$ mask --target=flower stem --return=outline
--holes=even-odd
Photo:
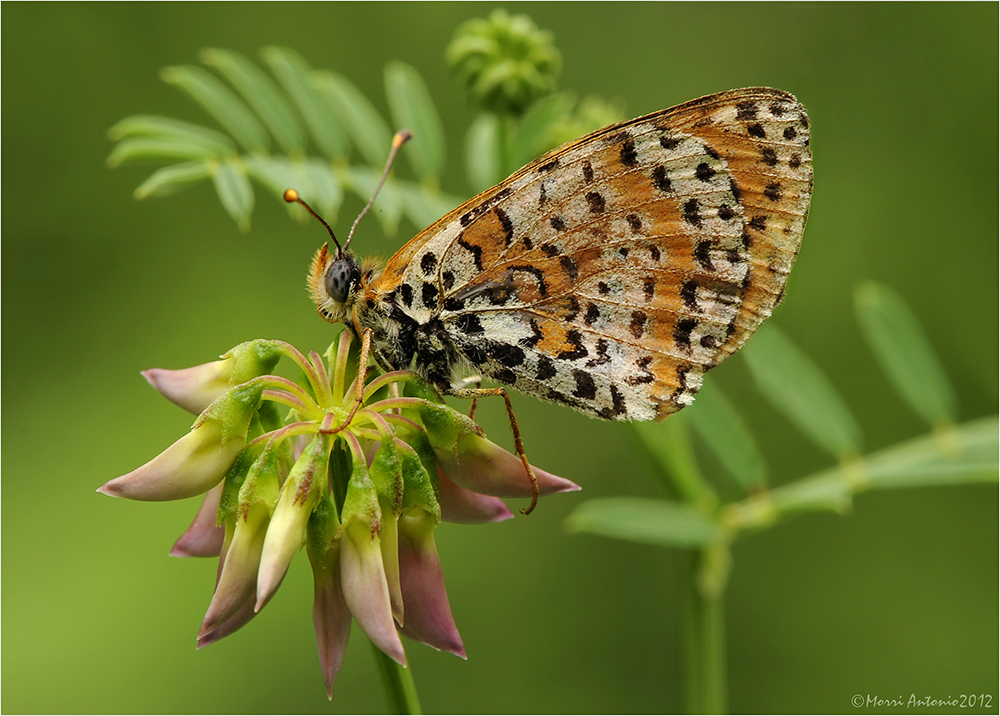
[[[685,711],[695,714],[724,713],[727,708],[724,594],[724,589],[706,590],[699,580],[699,561],[706,559],[706,555],[690,551],[686,578],[685,651],[683,658],[685,669]]]
[[[403,667],[372,644],[376,663],[380,673],[385,690],[386,700],[386,712],[398,714],[422,714],[411,670]]]

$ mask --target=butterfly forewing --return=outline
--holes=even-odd
[[[803,109],[790,94],[767,88],[751,88],[714,95],[596,132],[544,156],[437,222],[397,253],[382,274],[380,291],[397,291],[403,310],[421,326],[437,320],[456,354],[473,369],[528,394],[567,405],[599,418],[638,420],[660,418],[691,403],[705,371],[739,348],[778,302],[798,250],[808,210],[812,181],[808,123]]]

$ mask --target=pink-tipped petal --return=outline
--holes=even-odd
[[[244,603],[234,615],[214,631],[197,639],[197,648],[201,649],[235,632],[244,626],[257,615],[256,601],[253,597]],[[261,609],[271,600],[267,599]]]
[[[531,484],[520,458],[488,440],[473,433],[463,436],[458,443],[458,455],[442,450],[436,450],[439,465],[448,477],[461,486],[474,492],[497,497],[531,497]],[[580,490],[579,486],[572,482],[532,466],[541,495]]]
[[[257,607],[258,611],[274,593],[284,576],[293,557],[302,545],[309,517],[318,503],[321,495],[327,488],[327,476],[329,453],[329,439],[322,435],[314,437],[293,467],[282,488],[265,537],[257,579]]]
[[[223,527],[216,524],[218,509],[223,487],[222,482],[206,494],[200,507],[192,523],[175,543],[168,556],[175,557],[214,557],[220,555],[223,546],[225,531]]]
[[[199,632],[199,637],[205,636],[218,628],[238,612],[241,606],[255,595],[256,579],[268,521],[268,511],[265,505],[253,504],[240,511],[233,538],[226,555],[216,589]]]
[[[377,537],[372,535],[367,524],[356,521],[348,525],[341,540],[341,575],[343,594],[347,605],[359,626],[380,650],[401,665],[406,666],[405,653],[397,632],[391,608],[388,586]]]
[[[455,484],[438,467],[439,498],[442,520],[455,523],[470,524],[497,522],[513,518],[513,514],[504,502],[499,498],[472,492]]]
[[[320,662],[326,684],[328,698],[332,700],[332,688],[341,667],[347,646],[351,627],[351,613],[344,598],[340,582],[340,545],[338,540],[331,548],[326,556],[324,568],[320,570],[314,570],[314,593],[313,616]]]
[[[433,537],[434,519],[425,514],[418,517],[408,515],[400,518],[399,553],[401,584],[404,599],[407,606],[407,620],[404,631],[420,641],[433,647],[467,659],[463,642],[455,624],[446,590],[440,561]]]
[[[143,377],[149,382],[151,386],[172,402],[195,415],[199,414],[228,389],[229,379],[232,374],[236,359],[232,357],[181,370],[151,369],[142,372]]]
[[[243,445],[243,440],[235,439],[222,443],[220,426],[215,421],[209,420],[203,422],[146,464],[131,472],[107,482],[98,491],[110,496],[147,501],[163,501],[181,499],[203,494],[220,483]]]

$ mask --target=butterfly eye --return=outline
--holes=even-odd
[[[356,263],[351,256],[336,259],[327,270],[325,278],[325,286],[327,295],[334,301],[340,303],[346,302],[353,284],[357,280],[359,271]]]

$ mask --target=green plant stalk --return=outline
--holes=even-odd
[[[727,708],[725,625],[723,590],[710,594],[700,586],[697,578],[699,561],[710,558],[706,553],[688,549],[683,582],[685,591],[684,616],[684,641],[682,665],[685,690],[685,709],[687,713],[696,714],[725,713]]]
[[[387,713],[402,714],[418,714],[422,713],[411,670],[400,665],[372,644],[375,659],[383,684],[385,691]]]

